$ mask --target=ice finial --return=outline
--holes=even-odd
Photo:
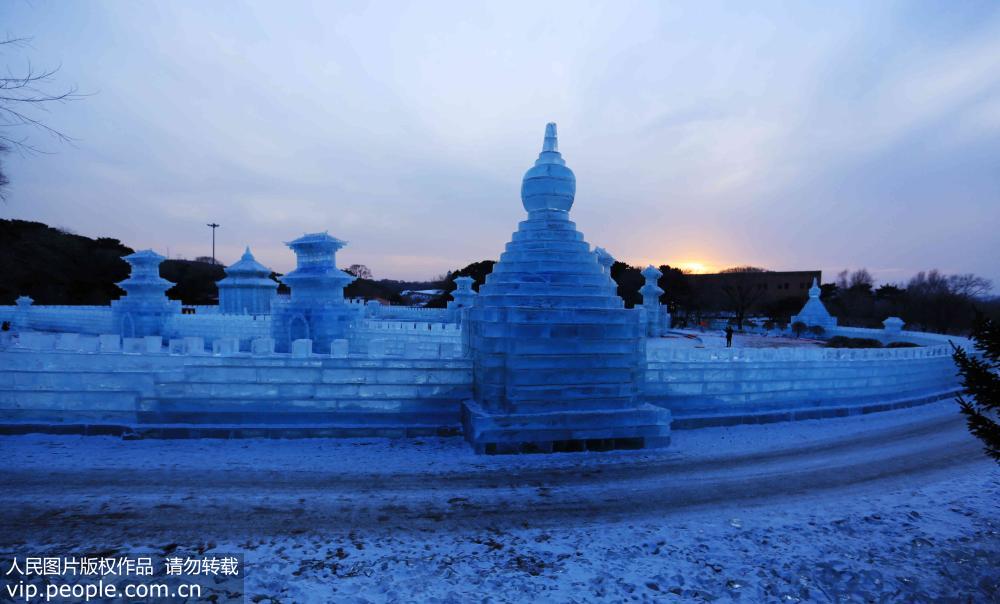
[[[542,151],[545,152],[549,151],[554,152],[558,152],[557,128],[556,123],[551,122],[546,125],[545,136]]]
[[[809,294],[810,298],[819,298],[821,293],[821,289],[818,284],[816,277],[814,277],[811,286],[809,290]]]
[[[247,245],[244,253],[242,257],[242,259],[247,260],[252,260],[253,256],[249,247]]]
[[[572,206],[575,193],[575,177],[558,150],[557,129],[555,123],[547,123],[545,131],[545,136],[542,149],[532,168],[528,170],[523,179],[521,194],[523,205],[529,213],[542,210],[556,210],[567,213]]]

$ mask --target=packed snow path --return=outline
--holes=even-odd
[[[563,599],[581,588],[580,597],[653,597],[661,590],[688,597],[800,598],[849,588],[828,583],[848,572],[871,597],[968,594],[979,601],[996,586],[1000,559],[998,468],[983,456],[951,401],[910,410],[844,419],[675,432],[675,446],[665,451],[486,457],[473,456],[459,439],[415,441],[358,440],[130,441],[98,437],[25,436],[0,439],[7,469],[0,478],[0,502],[4,510],[0,539],[4,551],[59,547],[73,551],[109,548],[139,550],[210,545],[220,551],[247,551],[252,565],[247,586],[280,600],[323,599],[336,592],[390,599],[388,588],[422,584],[444,599],[478,584],[469,577],[495,573],[496,586]],[[389,561],[406,567],[380,569],[377,590],[366,572],[345,572]],[[950,556],[959,561],[938,574],[888,565],[947,564]],[[433,586],[444,559],[453,578]],[[868,562],[854,564],[852,555],[867,551]]]

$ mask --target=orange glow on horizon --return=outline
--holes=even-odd
[[[684,262],[678,262],[675,266],[685,272],[689,272],[695,274],[700,274],[713,272],[714,269],[709,265],[705,263],[696,261],[688,261]]]
[[[659,266],[665,264],[683,271],[687,273],[698,274],[713,273],[719,270],[718,266],[712,263],[706,261],[696,260],[672,260],[664,261],[661,259],[649,260],[651,259],[643,259],[636,265],[643,267],[651,264],[655,266]]]

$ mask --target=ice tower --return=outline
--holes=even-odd
[[[279,279],[291,288],[291,300],[276,302],[272,308],[272,334],[278,351],[288,351],[292,341],[300,339],[311,339],[316,352],[324,351],[329,353],[333,339],[344,338],[350,323],[356,316],[357,310],[346,303],[343,296],[344,287],[354,281],[355,277],[336,268],[336,252],[348,243],[323,232],[308,234],[286,244],[297,256],[297,267]]]
[[[180,313],[181,302],[169,300],[165,294],[167,290],[173,287],[174,283],[162,278],[159,272],[159,266],[165,258],[148,248],[123,257],[131,266],[130,277],[116,284],[127,293],[124,297],[111,302],[113,320],[118,332],[125,337],[139,337],[161,335],[166,319],[171,315]]]
[[[527,215],[479,291],[469,317],[470,342],[474,363],[474,399],[464,403],[462,417],[466,437],[478,453],[656,447],[669,445],[670,411],[637,400],[644,352],[644,326],[639,323],[639,311],[626,309],[616,293],[616,286],[569,217],[576,190],[575,177],[558,150],[556,124],[549,123],[537,162],[524,175],[521,196]]]

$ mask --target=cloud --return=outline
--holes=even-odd
[[[63,64],[62,74],[99,94],[52,113],[59,125],[82,140],[78,148],[42,158],[10,159],[14,185],[7,213],[73,227],[85,234],[119,236],[132,245],[203,256],[207,221],[220,221],[220,254],[236,255],[250,242],[261,261],[286,271],[292,259],[279,243],[304,231],[326,230],[351,242],[342,258],[369,265],[381,276],[420,278],[498,254],[522,215],[519,180],[538,152],[544,122],[559,121],[563,153],[579,178],[574,218],[590,239],[625,261],[700,262],[714,266],[760,264],[774,268],[883,265],[901,271],[947,266],[1000,279],[990,253],[1000,242],[984,225],[1000,223],[995,158],[1000,150],[1000,12],[986,4],[949,8],[882,3],[754,6],[554,3],[353,4],[252,2],[242,10],[194,2],[68,5],[55,12],[28,6],[11,8],[11,27],[34,33],[40,64]]]

